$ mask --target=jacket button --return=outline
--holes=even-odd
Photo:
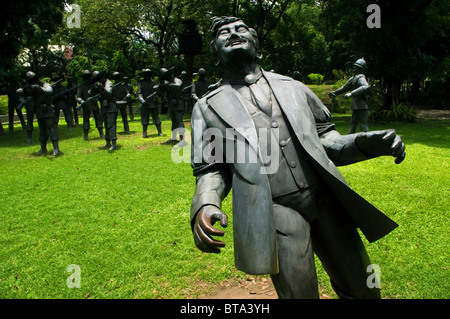
[[[277,128],[278,126],[279,125],[275,122],[274,121],[271,125],[272,128]]]
[[[291,161],[290,164],[291,167],[294,168],[297,166],[297,165],[295,161]]]
[[[286,144],[287,144],[285,140],[281,140],[283,141],[280,141],[280,146],[284,147]]]

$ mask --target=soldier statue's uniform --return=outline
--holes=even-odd
[[[163,136],[161,128],[161,122],[158,113],[158,107],[156,103],[156,95],[158,86],[156,82],[152,80],[151,73],[151,69],[143,69],[141,72],[143,79],[139,82],[137,94],[138,94],[138,99],[141,104],[140,108],[141,116],[141,123],[143,127],[143,137],[146,138],[147,136],[147,130],[149,123],[149,118],[151,114],[153,123],[156,127],[158,131],[158,136]]]
[[[129,78],[126,76],[124,76],[123,79],[122,79],[125,84],[129,94],[129,98],[126,99],[128,109],[129,113],[130,121],[134,121],[133,105],[132,95],[136,96],[133,87],[131,83],[129,83]]]
[[[352,97],[352,102],[351,106],[352,110],[352,117],[348,134],[355,133],[358,124],[360,124],[361,132],[368,132],[368,128],[369,108],[367,100],[367,93],[370,87],[363,72],[366,68],[366,63],[364,59],[358,59],[354,64],[353,71],[354,69],[354,76],[349,79],[344,86],[330,93],[330,97],[334,97],[342,93],[350,91],[352,92],[345,94],[346,99]]]
[[[116,104],[118,111],[121,115],[124,127],[124,130],[126,134],[130,133],[127,115],[127,99],[131,99],[131,95],[128,91],[127,85],[123,82],[120,82],[122,77],[119,72],[113,72],[113,78],[116,83],[113,92],[114,100]]]
[[[195,103],[205,94],[208,92],[208,88],[210,84],[206,79],[206,73],[205,69],[201,68],[200,68],[198,72],[199,79],[193,83],[191,90],[191,96]]]
[[[47,153],[47,142],[50,138],[54,148],[53,155],[57,157],[60,153],[58,142],[59,138],[57,132],[57,128],[54,111],[52,105],[52,98],[53,90],[50,84],[41,82],[34,72],[29,71],[25,74],[29,85],[24,90],[25,97],[32,96],[39,127],[39,138],[41,145],[41,147],[37,154],[41,155]]]
[[[169,113],[172,123],[172,133],[171,140],[176,141],[177,131],[180,136],[180,140],[184,142],[184,126],[183,119],[184,107],[182,99],[182,81],[178,78],[173,76],[170,71],[163,67],[160,72],[160,77],[162,81],[162,86],[165,92],[168,105],[168,109]]]
[[[60,84],[62,82],[57,82],[53,87],[53,96],[52,100],[54,106],[55,122],[57,126],[59,122],[60,111],[62,110],[64,114],[65,120],[70,130],[73,126],[73,122],[72,113],[67,103],[66,87]],[[63,80],[60,78],[55,78],[54,81],[58,81]]]
[[[86,101],[89,97],[89,90],[93,87],[93,83],[91,81],[92,76],[90,71],[86,70],[82,73],[83,83],[78,87],[77,94],[77,102],[81,105],[83,105],[83,121],[84,139],[88,141],[88,135],[90,128],[90,116],[91,112],[95,121],[95,124],[101,138],[105,137],[103,133],[103,124],[101,115],[100,110],[98,104],[98,100],[90,101]]]
[[[191,93],[192,83],[188,77],[188,75],[186,71],[182,71],[180,76],[182,81],[181,90],[182,88],[182,98],[184,106],[184,112],[187,113],[192,113],[193,103],[191,96]]]
[[[78,125],[79,123],[78,113],[77,106],[76,93],[77,95],[77,87],[74,86],[73,79],[72,77],[68,77],[67,80],[68,84],[67,85],[66,103],[72,116],[74,125]]]
[[[95,84],[93,86],[89,91],[89,95],[92,97],[97,95],[101,104],[101,112],[103,119],[105,127],[105,136],[106,144],[103,148],[109,148],[110,151],[117,149],[117,127],[116,123],[117,119],[117,108],[116,104],[114,100],[114,86],[112,82],[107,79],[107,71],[94,71],[92,80]]]
[[[33,124],[33,120],[35,115],[35,111],[34,102],[32,99],[27,102],[25,102],[26,99],[24,93],[24,88],[20,88],[16,91],[19,98],[19,100],[20,104],[24,104],[26,111],[26,123],[25,128],[27,136],[26,144],[30,144],[32,140],[32,133],[34,128]],[[16,109],[19,110],[19,109],[16,105]],[[27,84],[25,87],[29,86]]]

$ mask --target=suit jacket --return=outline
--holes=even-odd
[[[191,222],[192,224],[198,211],[205,205],[212,205],[220,208],[222,200],[226,197],[231,188],[233,189],[233,221],[235,252],[235,263],[237,268],[248,273],[257,274],[278,273],[276,234],[273,215],[273,204],[267,175],[261,174],[262,158],[258,143],[257,133],[252,119],[236,92],[230,85],[226,83],[199,100],[194,107],[191,120],[192,136],[191,162],[196,178],[196,188],[191,207]],[[335,166],[353,163],[355,158],[365,158],[358,149],[355,143],[355,135],[341,136],[330,123],[330,114],[328,110],[314,93],[302,83],[281,75],[263,71],[263,74],[288,121],[292,127],[300,144],[321,176],[369,241],[375,241],[393,230],[398,225],[387,217],[350,188]],[[234,144],[234,150],[244,149],[258,159],[255,161],[239,162],[227,160],[229,148],[215,149],[215,156],[210,155],[212,141],[205,137],[212,127],[217,134],[214,141],[216,148],[229,143]],[[236,136],[227,135],[226,130],[234,127]],[[218,151],[224,153],[225,160],[221,160],[217,156]],[[222,137],[222,141],[218,142],[217,136]],[[321,131],[319,127],[328,127]]]

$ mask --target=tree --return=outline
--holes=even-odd
[[[357,58],[364,57],[368,63],[368,72],[371,77],[381,80],[385,89],[385,99],[384,106],[387,110],[394,104],[399,103],[401,85],[405,82],[410,83],[420,81],[431,75],[438,61],[442,61],[446,54],[442,50],[438,53],[428,49],[431,43],[436,44],[436,38],[448,43],[448,2],[436,0],[399,0],[395,1],[379,0],[349,0],[329,1],[321,1],[323,8],[323,16],[328,28],[327,39],[331,44],[331,51],[341,59],[345,58],[340,54],[335,54],[338,47],[347,57],[347,61],[351,62]],[[381,7],[381,28],[369,28],[365,22],[369,14],[366,12],[368,5],[374,3]],[[446,19],[447,25],[442,24]],[[445,30],[447,35],[442,35]]]
[[[0,38],[0,82],[4,81],[3,75],[7,70],[12,69],[17,62],[17,58],[22,49],[27,48],[34,54],[37,55],[37,50],[42,47],[42,54],[41,58],[48,54],[47,49],[48,40],[62,22],[63,13],[65,4],[72,2],[68,0],[44,0],[42,1],[8,1],[2,3],[2,9],[0,12],[0,31],[2,35]],[[38,67],[37,59],[32,66]],[[37,69],[34,71],[41,71],[41,69]],[[45,60],[40,61],[45,63]]]

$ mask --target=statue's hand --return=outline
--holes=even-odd
[[[396,164],[400,164],[404,159],[406,155],[405,150],[405,144],[403,143],[401,138],[397,135],[395,130],[389,129],[390,130],[373,131],[361,133],[357,135],[356,142],[359,148],[364,152],[374,157],[385,155],[391,155],[396,158],[395,161]]]
[[[195,219],[193,230],[195,245],[201,250],[205,252],[220,253],[220,248],[225,246],[224,242],[214,240],[211,236],[223,236],[224,232],[213,227],[216,221],[220,221],[220,225],[223,227],[227,227],[228,223],[228,217],[221,210],[214,206],[204,206],[198,213]]]
[[[343,96],[348,99],[349,98],[353,95],[351,93],[347,93]]]
[[[329,92],[329,97],[332,98],[336,97],[335,91],[331,91],[333,92]]]

